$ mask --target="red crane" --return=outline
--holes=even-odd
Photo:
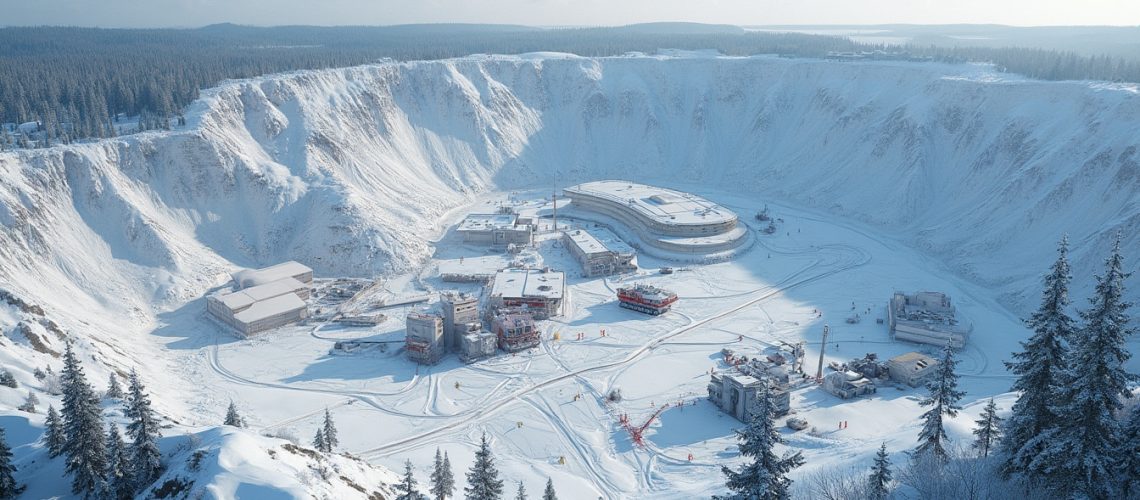
[[[625,429],[630,435],[632,442],[639,446],[644,446],[643,437],[643,433],[651,424],[670,405],[662,405],[653,413],[645,423],[639,426],[634,426],[629,419],[628,413],[620,415],[620,422]]]

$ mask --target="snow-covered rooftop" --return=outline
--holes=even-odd
[[[251,323],[283,313],[307,307],[305,302],[294,294],[290,293],[254,303],[249,308],[235,314],[234,316],[235,320],[245,323]]]
[[[564,292],[565,276],[563,272],[557,271],[546,271],[535,269],[505,269],[496,274],[493,285],[493,293],[506,297],[540,297],[550,299],[562,299]]]
[[[461,232],[470,231],[487,231],[498,228],[506,228],[513,227],[517,220],[517,215],[513,214],[468,214],[459,225],[457,230]]]
[[[287,294],[291,294],[306,287],[304,283],[291,277],[287,277],[270,283],[254,286],[220,296],[220,301],[231,310],[238,310],[260,301]]]
[[[586,254],[592,254],[605,252],[609,250],[601,241],[585,230],[573,230],[566,233],[574,245],[578,247],[580,251]]]
[[[665,224],[676,225],[703,224],[715,224],[734,221],[737,217],[735,213],[717,204],[696,195],[675,191],[670,189],[617,180],[604,180],[584,183],[567,188],[563,191],[571,194],[578,193],[596,197],[627,205],[641,214]]]
[[[245,269],[230,274],[238,288],[247,288],[272,283],[285,278],[291,278],[300,275],[312,272],[312,269],[297,262],[293,261],[288,261],[282,263],[261,269]]]

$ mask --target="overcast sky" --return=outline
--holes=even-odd
[[[1140,26],[1140,0],[402,0],[5,0],[0,11],[0,25],[63,25],[117,27],[193,27],[222,22],[256,25],[306,24],[311,25],[378,25],[449,22],[542,25],[614,25],[658,21],[685,21],[747,25],[772,24],[863,24],[908,23],[919,24],[988,23],[1024,26],[1051,25],[1119,25]]]

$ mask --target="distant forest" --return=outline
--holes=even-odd
[[[994,63],[999,69],[1047,80],[1082,79],[1140,82],[1140,60],[1026,48],[883,46],[857,43],[847,38],[793,33],[752,32],[729,26],[678,24],[655,24],[612,28],[546,29],[501,25],[418,25],[383,27],[250,27],[222,24],[196,29],[105,29],[54,27],[0,28],[0,123],[38,122],[34,144],[39,146],[116,134],[120,117],[138,117],[130,131],[169,127],[170,121],[180,121],[182,109],[199,96],[199,92],[224,80],[292,70],[351,66],[389,58],[397,60],[431,60],[481,53],[567,52],[585,56],[619,55],[634,51],[653,53],[661,49],[714,49],[728,55],[776,54],[800,57],[824,57],[830,54],[888,51],[890,57],[904,56],[951,62],[973,61]],[[12,143],[19,134],[0,136],[0,147],[30,146],[33,142]]]

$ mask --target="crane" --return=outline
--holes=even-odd
[[[829,326],[825,324],[824,326],[822,339],[821,344],[821,349],[819,358],[816,378],[817,382],[822,381],[822,374],[824,359],[825,352],[827,343],[827,339],[829,332]]]

